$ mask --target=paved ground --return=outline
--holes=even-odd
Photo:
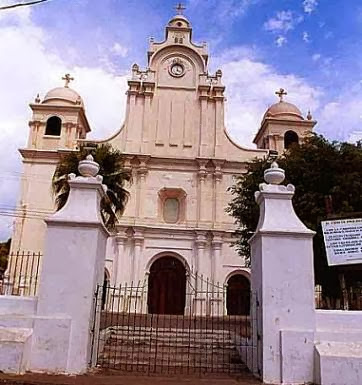
[[[58,375],[58,376],[38,374],[27,374],[20,376],[0,374],[0,384],[13,385],[95,385],[180,385],[259,385],[262,383],[246,373],[239,378],[235,377],[213,377],[209,376],[203,377],[189,377],[185,376],[179,377],[164,377],[119,375],[119,373],[106,374],[100,374],[76,376],[68,376]]]

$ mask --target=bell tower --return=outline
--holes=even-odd
[[[20,198],[17,205],[17,216],[14,222],[14,229],[11,247],[13,252],[22,249],[36,252],[43,249],[43,244],[45,229],[44,219],[54,211],[54,197],[52,193],[52,180],[55,169],[62,154],[76,150],[78,139],[85,139],[90,128],[86,115],[83,101],[79,94],[68,85],[74,79],[67,73],[62,79],[66,82],[63,87],[58,87],[49,91],[41,101],[38,94],[34,102],[29,105],[32,110],[32,117],[29,124],[30,129],[27,146],[19,150],[22,156],[23,170],[20,191]]]
[[[86,139],[86,134],[91,130],[85,114],[85,110],[83,101],[79,94],[69,86],[70,81],[74,80],[68,73],[62,78],[65,82],[64,87],[58,87],[51,90],[47,93],[42,101],[37,94],[34,103],[29,104],[33,114],[32,118],[29,124],[30,129],[27,147],[29,149],[53,150],[62,149],[75,149],[77,145],[77,139]]]
[[[313,128],[317,122],[311,118],[312,116],[309,111],[305,119],[303,116],[301,111],[293,104],[284,101],[284,97],[288,93],[282,88],[274,93],[279,97],[279,101],[268,108],[262,119],[261,125],[253,141],[259,149],[266,149],[275,150],[280,153],[287,149],[294,143],[301,143],[306,136],[313,131]]]

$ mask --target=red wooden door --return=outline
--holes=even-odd
[[[228,280],[227,293],[227,315],[248,315],[250,312],[250,284],[248,279],[242,275],[238,274],[233,276]]]
[[[152,314],[174,314],[179,315],[184,313],[186,293],[186,273],[185,268],[179,260],[173,257],[162,257],[154,262],[151,267],[148,284],[148,312]]]

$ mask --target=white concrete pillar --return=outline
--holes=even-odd
[[[109,235],[103,224],[100,214],[100,201],[105,192],[105,187],[102,183],[102,176],[96,176],[99,169],[98,164],[94,162],[92,157],[88,156],[86,161],[80,162],[79,171],[83,176],[70,175],[69,185],[70,189],[68,201],[64,207],[46,220],[47,228],[44,254],[39,289],[37,315],[50,320],[63,319],[69,319],[71,324],[68,344],[64,344],[64,354],[58,356],[52,351],[47,351],[49,345],[52,338],[58,338],[55,332],[49,334],[45,341],[34,330],[32,354],[39,358],[37,362],[33,362],[33,366],[43,370],[58,371],[65,359],[67,373],[82,373],[86,371],[90,359],[91,337],[91,328],[94,313],[93,304],[94,294],[97,286],[103,283],[105,259],[106,242]]]
[[[260,208],[259,222],[255,233],[250,240],[251,254],[252,290],[257,296],[253,309],[256,313],[257,333],[260,337],[258,342],[259,346],[259,362],[262,378],[265,383],[276,384],[299,384],[313,382],[313,359],[315,319],[313,254],[312,241],[315,232],[308,229],[295,214],[292,203],[292,198],[294,194],[294,186],[290,185],[286,186],[279,185],[284,179],[284,171],[274,162],[271,168],[265,171],[264,177],[267,183],[260,184],[260,191],[256,192],[256,200]]]

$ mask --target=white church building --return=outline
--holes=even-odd
[[[246,162],[256,157],[266,157],[269,150],[276,150],[280,153],[292,143],[301,140],[316,124],[309,114],[305,118],[297,107],[283,100],[284,90],[277,92],[280,99],[265,112],[254,140],[257,149],[243,148],[231,139],[224,124],[225,87],[222,82],[222,72],[218,69],[214,75],[208,72],[208,54],[206,46],[193,43],[191,23],[184,15],[178,14],[167,23],[163,42],[151,40],[147,55],[147,66],[144,70],[134,63],[128,85],[126,115],[120,129],[109,138],[97,141],[87,140],[87,134],[91,131],[82,97],[69,86],[70,76],[65,77],[65,86],[52,89],[41,100],[38,96],[30,106],[32,113],[28,142],[25,148],[20,149],[24,170],[18,207],[23,215],[15,219],[11,250],[43,251],[46,226],[44,220],[54,209],[54,197],[51,192],[51,181],[58,161],[63,155],[75,150],[85,143],[109,143],[124,154],[126,168],[132,172],[134,182],[128,186],[130,198],[114,233],[109,236],[106,257],[106,275],[110,285],[116,285],[147,280],[148,287],[148,310],[157,313],[179,313],[186,304],[182,294],[187,276],[199,274],[206,280],[228,286],[228,291],[249,290],[249,272],[244,260],[232,246],[235,227],[234,220],[225,210],[231,198],[228,188],[234,183],[235,177],[245,172]],[[228,312],[238,314],[243,312],[237,302],[230,300]]]

